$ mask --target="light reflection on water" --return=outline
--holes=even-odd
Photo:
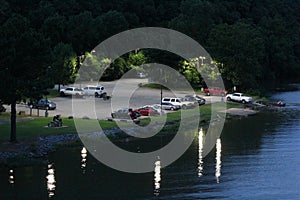
[[[83,147],[81,151],[81,166],[82,172],[84,175],[86,171],[87,159],[87,151],[85,147]]]
[[[154,175],[154,195],[157,196],[160,194],[160,189],[161,173],[161,162],[162,161],[158,160],[155,162]]]
[[[13,169],[10,169],[9,172],[9,180],[8,178],[9,183],[13,185],[15,182],[15,178]]]
[[[216,146],[216,170],[215,174],[217,181],[218,184],[219,182],[219,178],[221,175],[221,139],[219,139],[221,138],[217,139]]]
[[[48,173],[46,177],[47,181],[47,189],[49,198],[53,197],[55,195],[54,191],[55,192],[56,185],[55,176],[55,172],[54,165],[52,164],[48,164],[48,169],[47,171]]]
[[[203,140],[204,134],[202,126],[199,131],[198,140],[198,177],[201,177],[203,174],[203,158],[202,154],[203,150]]]

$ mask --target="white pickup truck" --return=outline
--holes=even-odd
[[[244,96],[243,93],[232,93],[234,94],[230,94],[226,95],[227,102],[228,101],[233,101],[242,102],[243,104],[252,102],[252,97]]]

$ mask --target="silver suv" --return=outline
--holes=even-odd
[[[163,103],[170,103],[177,106],[181,106],[179,107],[183,109],[189,108],[192,108],[196,106],[195,102],[186,101],[182,98],[170,97],[164,97],[162,100]]]
[[[83,88],[83,94],[86,96],[94,96],[100,98],[101,98],[106,95],[106,92],[104,92],[104,87],[101,85],[96,85],[98,86],[93,85],[89,85]]]
[[[83,95],[83,93],[82,89],[81,89],[74,87],[68,87],[64,89],[61,89],[60,92],[60,96],[71,96],[82,97]]]

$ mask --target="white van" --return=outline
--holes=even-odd
[[[104,87],[101,85],[87,85],[87,86],[83,88],[83,92],[85,96],[93,96],[101,98],[104,96],[102,95],[106,95],[106,92],[104,92]]]

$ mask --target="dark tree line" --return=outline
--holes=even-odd
[[[0,0],[0,101],[11,105],[12,134],[11,141],[16,141],[15,118],[15,104],[25,98],[38,97],[44,94],[48,88],[56,84],[66,84],[71,83],[75,80],[80,64],[89,52],[98,44],[114,34],[136,27],[153,26],[170,28],[184,33],[197,41],[206,48],[214,60],[218,62],[226,87],[230,88],[234,85],[243,90],[251,90],[261,91],[273,83],[279,83],[300,77],[300,2],[293,0],[152,0],[137,1],[133,0],[36,0]],[[201,77],[192,77],[194,73],[178,56],[165,52],[150,50],[143,50],[144,54],[138,58],[131,54],[126,55],[113,63],[104,76],[106,80],[116,79],[142,61],[159,62],[173,67],[188,76],[195,86],[202,84]]]

